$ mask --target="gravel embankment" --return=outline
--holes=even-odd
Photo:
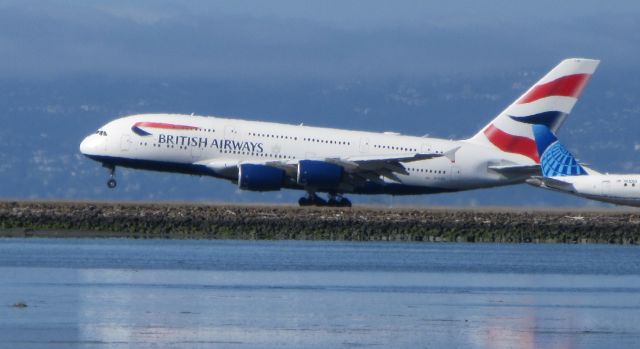
[[[592,211],[584,210],[545,210],[497,208],[479,209],[435,208],[430,207],[389,209],[385,208],[302,208],[290,206],[241,206],[231,205],[126,203],[5,201],[0,203],[0,237],[109,237],[199,239],[289,239],[312,240],[355,240],[498,242],[537,242],[637,244],[640,240],[640,212],[613,210]]]

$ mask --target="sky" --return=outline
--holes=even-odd
[[[313,2],[290,0],[256,1],[166,1],[126,1],[120,0],[46,1],[0,0],[0,50],[3,54],[0,77],[63,76],[73,74],[158,77],[198,77],[251,79],[310,79],[381,78],[438,74],[496,74],[502,70],[526,67],[548,67],[569,56],[597,57],[615,66],[634,65],[638,55],[640,1],[620,1],[612,2],[590,0],[574,1],[445,1],[370,1],[334,0]]]

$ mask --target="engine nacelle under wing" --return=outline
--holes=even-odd
[[[285,178],[285,172],[281,169],[265,165],[255,164],[240,164],[238,167],[238,185],[240,189],[254,191],[275,191],[280,190],[283,186]]]
[[[303,186],[318,189],[328,189],[337,188],[342,181],[344,173],[344,167],[329,162],[313,160],[301,160],[298,165],[297,178],[297,183]]]

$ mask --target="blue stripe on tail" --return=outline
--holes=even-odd
[[[510,118],[516,121],[532,124],[541,124],[546,126],[551,129],[558,129],[559,127],[569,114],[559,111],[548,111],[526,116],[517,116],[509,115]]]
[[[533,125],[533,131],[539,156],[543,176],[547,177],[558,176],[564,176],[587,175],[587,173],[568,150],[561,144],[547,126],[543,125]]]

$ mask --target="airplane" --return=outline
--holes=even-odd
[[[378,133],[218,117],[174,114],[139,114],[118,118],[104,125],[81,142],[79,152],[109,169],[108,188],[116,188],[115,167],[172,172],[220,178],[232,181],[242,190],[259,191],[274,191],[287,188],[307,191],[298,202],[300,206],[352,206],[345,194],[375,194],[408,195],[443,193],[524,183],[527,178],[539,173],[539,157],[531,128],[531,124],[546,124],[554,133],[563,124],[598,65],[599,60],[571,58],[560,63],[472,137],[461,140],[451,140],[403,135],[391,132]],[[328,193],[327,200],[321,198],[317,193]]]
[[[567,193],[594,200],[621,205],[640,207],[640,174],[602,174],[578,162],[575,158],[558,140],[548,127],[544,125],[532,125],[533,130],[539,155],[541,154],[541,166],[542,176],[535,176],[525,181],[529,184],[551,190]]]

